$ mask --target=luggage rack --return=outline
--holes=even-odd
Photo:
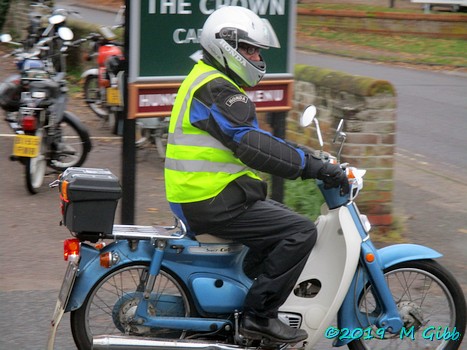
[[[186,228],[182,221],[177,220],[174,226],[153,226],[131,225],[113,225],[113,231],[111,235],[115,238],[120,239],[179,239],[183,238],[186,234]],[[178,228],[181,229],[174,232],[173,231]]]

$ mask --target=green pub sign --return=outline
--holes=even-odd
[[[171,108],[170,101],[180,83],[193,67],[194,61],[198,57],[200,48],[199,39],[205,19],[220,6],[240,6],[248,8],[260,16],[269,20],[279,40],[281,47],[261,51],[267,64],[267,73],[262,83],[250,93],[260,99],[254,102],[261,108],[263,99],[275,99],[276,103],[272,103],[272,110],[288,109],[290,102],[294,45],[294,35],[296,10],[295,1],[289,0],[133,0],[126,2],[130,5],[129,64],[130,117],[156,116],[167,115]],[[262,110],[268,110],[269,103],[265,103]],[[284,98],[278,103],[281,93]]]

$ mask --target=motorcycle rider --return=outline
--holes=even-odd
[[[344,171],[339,166],[326,163],[259,128],[254,104],[247,96],[243,88],[257,85],[267,70],[261,54],[261,49],[278,48],[279,44],[274,31],[267,20],[262,19],[249,9],[233,6],[226,6],[214,11],[205,22],[200,39],[203,57],[193,68],[180,87],[174,105],[170,121],[165,168],[166,195],[172,210],[186,225],[192,235],[208,233],[218,237],[238,241],[249,247],[249,256],[260,268],[245,299],[240,332],[249,339],[268,339],[273,342],[294,343],[307,339],[306,331],[289,327],[278,319],[278,310],[292,290],[316,241],[317,234],[314,222],[267,198],[267,185],[252,169],[289,179],[322,179],[328,187],[348,186],[348,181]]]

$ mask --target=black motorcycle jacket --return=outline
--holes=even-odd
[[[198,89],[194,96],[190,113],[191,124],[207,132],[231,150],[243,163],[256,170],[289,179],[295,179],[299,177],[305,166],[306,158],[303,151],[259,128],[254,103],[244,94],[239,91],[237,87],[227,80],[218,77]],[[203,113],[196,113],[202,109]],[[207,108],[210,113],[205,113]]]
[[[306,157],[304,152],[267,132],[259,128],[255,106],[253,102],[229,80],[217,77],[198,89],[194,95],[190,109],[190,123],[194,126],[207,132],[232,151],[241,161],[252,169],[289,179],[296,179],[301,175],[306,165]],[[239,215],[257,200],[266,200],[267,186],[265,182],[247,176],[243,176],[232,181],[218,196],[207,200],[194,203],[171,203],[172,210],[187,223],[190,230],[196,234],[214,232],[219,225],[224,225]]]

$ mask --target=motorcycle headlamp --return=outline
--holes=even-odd
[[[48,97],[47,96],[46,92],[42,91],[35,91],[33,92],[32,93],[32,98],[36,98],[41,99]]]

